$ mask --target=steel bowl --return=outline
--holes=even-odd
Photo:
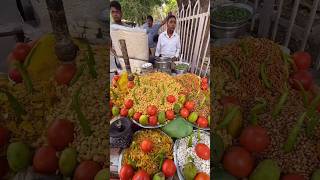
[[[182,74],[183,74],[187,73],[190,67],[190,64],[185,62],[174,62],[175,64],[175,70],[174,70],[177,75]],[[176,69],[176,66],[180,64],[184,64],[188,66],[185,70],[182,70]]]
[[[157,58],[155,60],[155,67],[157,71],[162,72],[168,73],[171,74],[171,67],[172,63],[171,65],[172,61],[171,58],[161,57]]]
[[[212,18],[213,19],[211,23],[212,30],[213,36],[215,39],[226,38],[234,38],[246,35],[248,23],[251,18],[252,18],[253,14],[253,8],[249,5],[242,3],[227,3],[221,5],[214,8],[213,7],[212,13],[218,9],[218,8],[226,6],[233,6],[243,8],[247,10],[251,13],[248,17],[239,21],[230,22],[216,21]]]
[[[180,167],[178,163],[178,144],[180,140],[181,139],[177,139],[174,144],[173,150],[174,162],[176,166],[177,170],[177,173],[180,180],[185,180],[184,176],[183,175],[182,168],[184,167]],[[210,133],[206,131],[202,130],[200,130],[200,133],[203,133],[209,136],[210,138]],[[197,134],[197,130],[194,130],[194,134],[196,135]]]

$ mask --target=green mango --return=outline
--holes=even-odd
[[[189,115],[188,120],[189,122],[194,123],[196,122],[198,118],[198,114],[195,112],[193,112]]]
[[[184,120],[184,119],[179,117],[171,121],[163,127],[161,129],[167,134],[171,137],[176,138],[182,138],[188,136],[192,133],[193,129],[192,125]]]
[[[7,157],[8,163],[11,169],[16,172],[20,171],[27,168],[31,163],[32,158],[32,154],[30,149],[29,146],[21,142],[14,142],[16,143],[12,143],[8,146],[7,153]]]
[[[312,180],[320,180],[320,169],[317,169],[317,170],[313,172],[311,179]]]
[[[73,172],[76,167],[77,163],[77,151],[73,148],[68,148],[64,150],[63,150],[59,160],[59,169],[61,173],[62,174],[66,177],[68,177],[72,176]]]
[[[161,172],[156,173],[153,177],[153,180],[165,180],[165,175]]]
[[[180,110],[182,106],[180,103],[175,103],[173,109],[176,114],[180,114]]]
[[[112,115],[114,116],[118,116],[120,112],[120,108],[116,106],[113,106],[112,109]]]
[[[213,133],[211,137],[213,143],[211,144],[214,144],[213,149],[213,153],[211,153],[211,157],[212,156],[214,157],[212,158],[214,162],[220,162],[222,160],[223,154],[225,149],[223,140],[220,135],[219,135],[215,133]]]
[[[228,125],[227,128],[228,135],[229,134],[234,138],[238,137],[240,135],[243,125],[242,113],[240,109],[239,109],[236,115]],[[230,111],[230,107],[229,109],[228,107],[226,112],[229,113]]]
[[[133,117],[134,113],[134,110],[132,108],[128,110],[128,117],[131,117],[129,118]]]
[[[182,104],[184,104],[186,100],[186,96],[184,95],[180,95],[178,98],[178,102]]]
[[[95,180],[105,180],[109,179],[109,171],[106,167],[105,169],[100,170],[96,175],[94,179]]]
[[[189,162],[186,164],[185,165],[183,169],[183,174],[185,179],[188,180],[194,180],[194,179],[197,174],[197,169],[195,165],[191,162]]]
[[[162,111],[158,113],[158,121],[160,124],[164,124],[166,120],[165,112],[163,111]]]
[[[280,179],[280,175],[281,171],[279,167],[275,161],[268,159],[261,161],[250,176],[249,179],[250,180],[262,180],[260,179],[267,180],[278,180]]]
[[[147,125],[148,123],[148,116],[146,115],[141,115],[139,119],[139,123],[143,125]]]

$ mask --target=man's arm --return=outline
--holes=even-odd
[[[178,35],[177,42],[176,46],[177,48],[175,56],[177,58],[179,58],[180,53],[181,49],[180,37]]]
[[[161,35],[159,35],[159,36],[156,48],[155,56],[158,57],[159,57],[159,56],[161,52],[161,44],[160,46],[161,42]]]

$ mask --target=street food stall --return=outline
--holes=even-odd
[[[211,81],[214,85],[213,89],[214,93],[212,101],[212,125],[214,129],[213,142],[215,149],[213,156],[213,171],[215,179],[236,179],[247,178],[252,180],[265,179],[317,179],[319,175],[319,120],[320,104],[319,73],[317,61],[319,50],[313,52],[312,39],[305,35],[302,39],[297,39],[297,28],[295,21],[300,1],[294,1],[291,5],[292,14],[287,17],[280,11],[285,12],[285,5],[291,4],[281,1],[264,1],[263,5],[257,1],[250,1],[246,3],[221,3],[212,9],[212,31],[218,30],[213,33],[215,46],[211,46],[211,54],[214,58],[211,74]],[[314,5],[310,10],[307,17],[308,23],[302,31],[304,35],[309,34],[316,10],[318,1],[313,1]],[[283,26],[284,18],[290,22]],[[222,33],[221,29],[227,30]]]

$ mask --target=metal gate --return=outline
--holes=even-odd
[[[206,12],[200,12],[200,6],[204,6],[201,4],[201,0],[197,0],[197,2],[193,5],[191,5],[190,0],[188,5],[183,4],[181,9],[177,15],[177,25],[176,32],[179,34],[181,43],[181,51],[180,60],[190,63],[191,67],[191,72],[196,74],[200,76],[207,76],[210,72],[210,57],[207,57],[207,53],[209,48],[210,38],[210,3]],[[167,28],[164,25],[159,31],[163,31]]]

